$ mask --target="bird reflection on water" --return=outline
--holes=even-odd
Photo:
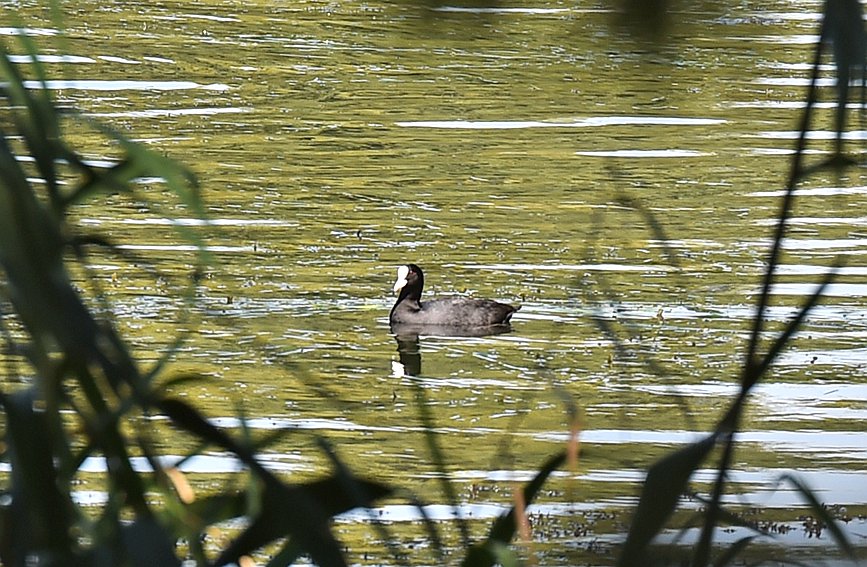
[[[509,333],[513,329],[509,323],[484,327],[465,327],[413,324],[393,324],[390,327],[391,332],[395,337],[399,359],[392,364],[393,373],[396,377],[421,375],[421,352],[420,347],[421,337],[461,337],[474,338]]]

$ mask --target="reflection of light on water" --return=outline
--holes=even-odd
[[[427,389],[434,389],[457,388],[465,389],[478,388],[498,388],[512,390],[521,390],[538,391],[545,390],[547,386],[543,383],[534,384],[530,383],[521,384],[514,381],[493,379],[473,378],[458,378],[438,377],[429,379],[418,377],[413,377],[413,383],[417,384]]]
[[[784,453],[809,454],[814,457],[857,459],[867,459],[867,432],[853,431],[825,431],[813,430],[791,431],[767,430],[750,430],[737,433],[738,443],[754,443],[770,451],[777,451]],[[582,432],[581,439],[584,444],[597,443],[607,445],[636,444],[642,445],[669,446],[683,445],[701,440],[707,436],[706,432],[675,430],[656,431],[642,430],[612,430],[595,429]],[[552,431],[528,433],[526,435],[539,440],[552,441],[565,443],[569,438],[570,432]]]
[[[395,122],[396,126],[414,128],[451,129],[471,129],[492,130],[538,128],[577,128],[611,126],[648,125],[703,126],[725,124],[727,120],[716,119],[696,118],[633,116],[607,116],[605,117],[595,117],[565,121],[507,120],[499,121],[478,121],[456,120],[424,121],[407,121]]]
[[[797,350],[787,351],[781,354],[774,365],[793,366],[826,365],[863,366],[867,363],[867,348],[855,348],[851,349],[809,350]]]
[[[579,151],[574,153],[577,155],[596,157],[638,158],[663,158],[711,156],[711,153],[692,150],[672,149],[642,150],[626,149],[624,150],[598,151]]]
[[[839,239],[804,239],[784,238],[782,242],[783,249],[788,250],[835,250],[867,246],[867,239],[861,238]],[[763,240],[745,241],[739,244],[751,248],[765,248],[770,244],[770,240],[761,239]]]
[[[163,226],[267,226],[281,226],[298,227],[299,223],[292,221],[286,221],[270,219],[228,218],[211,218],[207,219],[187,218],[167,218],[155,217],[153,218],[129,219],[124,218],[107,220],[99,219],[82,219],[80,223],[91,225],[119,224],[128,225]]]
[[[121,112],[113,112],[87,113],[87,116],[99,118],[160,118],[184,116],[209,116],[221,114],[227,114],[248,112],[250,109],[246,108],[228,107],[221,107],[217,108],[191,108],[169,109],[152,109]]]
[[[777,20],[794,21],[818,21],[821,19],[821,15],[817,12],[769,12],[761,11],[758,15],[766,22]]]
[[[792,140],[800,138],[801,134],[800,131],[766,131],[760,133],[759,137],[763,138]],[[831,140],[837,137],[836,131],[811,131],[806,133],[806,139],[811,140]],[[843,134],[843,139],[850,140],[862,140],[867,139],[867,132],[863,131],[848,131]]]
[[[867,186],[854,186],[852,187],[824,187],[809,189],[796,189],[793,194],[799,196],[825,196],[848,195],[862,195],[867,194]],[[786,194],[786,190],[777,190],[773,191],[762,191],[747,193],[743,196],[752,197],[781,197]]]
[[[867,296],[867,284],[833,283],[826,286],[823,291],[823,296],[828,297],[863,297]],[[771,294],[778,295],[784,295],[807,296],[814,294],[818,288],[817,284],[811,283],[776,283],[771,289]],[[759,293],[758,289],[753,293]]]
[[[115,56],[101,55],[96,57],[99,59],[108,62],[122,64],[132,64],[136,65],[141,64],[140,62],[126,58]]]
[[[750,148],[746,150],[750,155],[765,156],[781,156],[792,155],[796,153],[792,148]],[[815,155],[819,154],[823,155],[828,153],[822,150],[813,150],[807,149],[802,151],[802,154],[807,155]],[[756,196],[752,192],[749,196]]]
[[[653,320],[659,319],[661,305],[656,303],[624,302],[613,304],[578,306],[571,302],[561,302],[533,303],[527,302],[513,320],[543,320],[559,322],[575,321],[588,316],[606,319]],[[754,316],[756,307],[752,305],[705,305],[693,306],[670,304],[664,306],[661,313],[666,321],[703,319],[710,318],[733,320],[751,320]],[[844,322],[848,324],[862,320],[867,325],[867,313],[859,306],[833,305],[818,305],[810,312],[810,322]],[[765,313],[767,319],[773,321],[787,321],[797,313],[798,308],[783,306],[768,306]],[[508,336],[498,337],[498,341],[511,340]]]
[[[624,272],[673,272],[678,270],[674,267],[665,265],[641,264],[590,263],[584,264],[531,264],[509,263],[499,263],[497,264],[468,264],[461,266],[467,269],[506,270],[539,271],[601,271]]]
[[[241,20],[235,17],[219,16],[208,14],[204,14],[182,13],[184,14],[154,16],[154,19],[166,21],[184,21],[190,19],[195,19],[219,22],[239,23]]]
[[[230,87],[224,84],[202,84],[190,81],[147,81],[125,80],[48,80],[43,83],[39,81],[25,81],[24,86],[29,89],[72,90],[103,91],[118,91],[122,90],[145,91],[155,90],[160,91],[185,90],[197,89],[215,91],[228,91]]]
[[[265,417],[242,420],[234,417],[217,417],[209,420],[214,426],[226,428],[238,428],[243,424],[245,428],[270,430],[283,429],[325,430],[346,431],[406,431],[413,430],[413,428],[390,427],[363,425],[347,420],[315,419],[301,419],[271,418]]]
[[[430,10],[440,12],[467,13],[490,14],[508,14],[512,13],[525,14],[557,14],[567,12],[573,12],[573,10],[566,8],[537,8],[515,7],[504,8],[502,7],[474,7],[452,6],[437,6],[429,8]]]
[[[792,264],[784,264],[776,266],[775,273],[779,275],[822,275],[830,271],[830,267],[826,265]],[[835,268],[835,272],[839,275],[867,275],[867,266],[843,266]]]
[[[82,506],[100,506],[106,504],[108,501],[108,492],[92,490],[79,490],[77,491],[72,491],[70,494],[75,503]]]
[[[790,109],[800,109],[806,107],[806,103],[801,101],[753,101],[728,104],[729,108],[753,108]],[[818,102],[812,106],[816,108],[837,108],[836,102]],[[790,154],[795,152],[791,149],[785,151]],[[819,152],[819,149],[812,152]]]
[[[446,521],[453,520],[459,517],[465,519],[490,519],[498,517],[510,511],[510,506],[493,503],[462,503],[454,507],[442,504],[436,504],[423,506],[421,511],[418,506],[408,505],[392,505],[373,508],[368,510],[360,509],[353,510],[340,515],[336,519],[346,521],[367,521],[373,518],[379,520],[394,522],[414,522],[427,518],[436,521]],[[543,514],[561,516],[590,511],[603,510],[610,506],[611,502],[596,502],[594,503],[535,504],[528,507],[527,512],[531,514]],[[617,503],[623,506],[633,504],[638,500],[629,498],[630,502]]]
[[[759,419],[766,422],[801,421],[806,418],[819,419],[867,419],[867,384],[825,384],[770,382],[757,385],[752,392],[751,401],[768,409],[771,414]],[[662,396],[732,399],[740,388],[736,384],[708,384],[668,386],[658,385],[637,385],[634,389]],[[801,435],[790,441],[792,445],[815,451],[830,450],[849,447],[847,435],[835,439],[835,433],[797,432],[779,432],[781,444],[794,435]],[[830,351],[824,361],[828,364],[843,364],[862,365],[867,364],[867,348],[851,350],[849,361],[845,358],[847,351]],[[809,365],[815,353],[795,352],[782,354],[776,365]],[[764,443],[764,434],[760,432],[745,432],[744,435],[752,435],[755,441]],[[864,451],[867,451],[867,438],[858,436],[857,441],[864,444]],[[840,447],[827,444],[831,442],[840,442]]]
[[[45,63],[95,63],[95,60],[89,57],[68,55],[59,55],[37,54],[35,58],[38,62]],[[21,64],[33,63],[34,57],[28,54],[29,55],[7,55],[10,61]]]
[[[222,474],[227,473],[238,473],[246,469],[245,465],[232,454],[218,454],[198,455],[187,458],[176,455],[165,455],[154,457],[161,467],[170,468],[178,465],[178,469],[185,473]],[[261,454],[256,457],[260,464],[273,471],[290,472],[296,472],[314,470],[302,456],[282,453],[280,454]],[[106,459],[102,457],[88,457],[83,461],[78,470],[83,473],[103,473],[108,470]],[[153,468],[146,457],[133,457],[128,460],[136,472],[152,472]],[[12,469],[8,463],[2,463],[0,467],[0,471],[8,472]]]
[[[201,249],[213,252],[251,252],[255,251],[253,245],[243,246],[209,245],[200,247],[193,245],[155,245],[133,244],[116,245],[117,249],[131,250],[164,251],[193,252]]]
[[[794,217],[787,220],[787,225],[816,225],[825,226],[844,225],[863,226],[867,225],[867,217]],[[778,223],[777,219],[762,219],[754,222],[760,226],[776,226]]]
[[[0,35],[21,35],[21,34],[29,36],[51,36],[59,34],[58,30],[50,28],[14,27],[0,27]]]

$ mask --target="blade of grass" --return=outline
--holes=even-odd
[[[38,51],[32,39],[23,33],[18,35],[18,39],[30,57],[30,63],[40,87],[35,89],[17,88],[13,91],[16,96],[11,102],[25,106],[26,112],[14,112],[18,127],[45,183],[55,212],[59,203],[58,175],[56,167],[56,156],[60,153],[57,148],[62,144],[61,140],[58,113],[46,84],[47,77],[38,55]],[[9,59],[4,48],[2,57],[5,63],[3,71],[7,73],[17,73],[17,68]],[[23,78],[20,74],[16,74],[15,80],[24,88]]]
[[[807,484],[795,476],[790,474],[784,474],[779,478],[791,483],[801,495],[806,503],[809,504],[816,516],[824,523],[838,547],[844,552],[849,559],[856,561],[857,555],[854,548],[844,532],[840,528],[837,522],[828,512],[816,496],[815,492],[811,490]]]
[[[756,383],[772,364],[798,331],[808,315],[822,298],[827,287],[833,282],[842,266],[842,261],[837,261],[824,276],[818,287],[811,295],[793,319],[789,321],[783,332],[779,335],[758,364],[754,366],[744,383],[744,388],[748,390]]]
[[[711,547],[714,532],[719,520],[723,493],[734,450],[735,434],[739,428],[739,422],[749,391],[759,380],[801,327],[804,320],[823,295],[824,291],[837,274],[837,265],[827,273],[818,287],[801,308],[797,314],[787,325],[783,332],[777,337],[769,350],[762,358],[761,362],[746,370],[739,394],[718,426],[717,431],[726,435],[723,453],[718,469],[711,498],[708,504],[703,528],[696,548],[693,564],[698,565],[707,565],[710,559]]]
[[[806,104],[799,126],[799,132],[781,205],[764,276],[756,312],[754,316],[743,372],[747,375],[754,372],[753,368],[756,364],[758,347],[764,326],[765,315],[768,305],[789,217],[793,208],[796,185],[803,172],[803,159],[812,112],[818,97],[818,83],[823,45],[827,32],[824,19],[820,31],[820,40],[816,43],[810,81],[807,93]]]

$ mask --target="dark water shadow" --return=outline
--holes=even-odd
[[[408,376],[421,376],[421,353],[420,349],[421,337],[466,337],[471,338],[503,334],[511,332],[511,324],[506,324],[483,327],[469,327],[414,324],[392,324],[390,328],[397,342],[397,348],[401,369],[395,369],[396,373]]]

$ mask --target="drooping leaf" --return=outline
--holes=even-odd
[[[795,487],[807,504],[809,504],[817,518],[825,525],[838,547],[846,554],[846,556],[854,561],[857,557],[854,549],[850,541],[837,522],[819,500],[814,491],[809,486],[796,476],[789,474],[783,474],[780,479],[790,482]]]
[[[310,555],[314,562],[321,566],[345,566],[340,545],[330,531],[330,521],[333,516],[353,508],[370,506],[375,500],[387,496],[390,492],[389,488],[381,484],[356,478],[351,492],[346,490],[345,479],[330,478],[298,485],[266,483],[261,504],[261,512],[218,558],[214,565],[223,565],[237,561],[241,556],[249,554],[279,538],[289,537],[297,548]]]
[[[286,485],[280,481],[257,461],[249,448],[236,441],[223,431],[209,422],[194,408],[181,400],[166,398],[153,401],[153,405],[171,418],[175,425],[207,441],[234,452],[264,483],[259,513],[242,533],[220,556],[216,565],[232,562],[281,537],[293,537],[299,546],[320,566],[341,566],[345,564],[339,545],[331,532],[329,521],[335,515],[357,506],[369,506],[372,501],[390,494],[390,488],[378,483],[353,478],[350,488],[344,475],[301,485]]]

